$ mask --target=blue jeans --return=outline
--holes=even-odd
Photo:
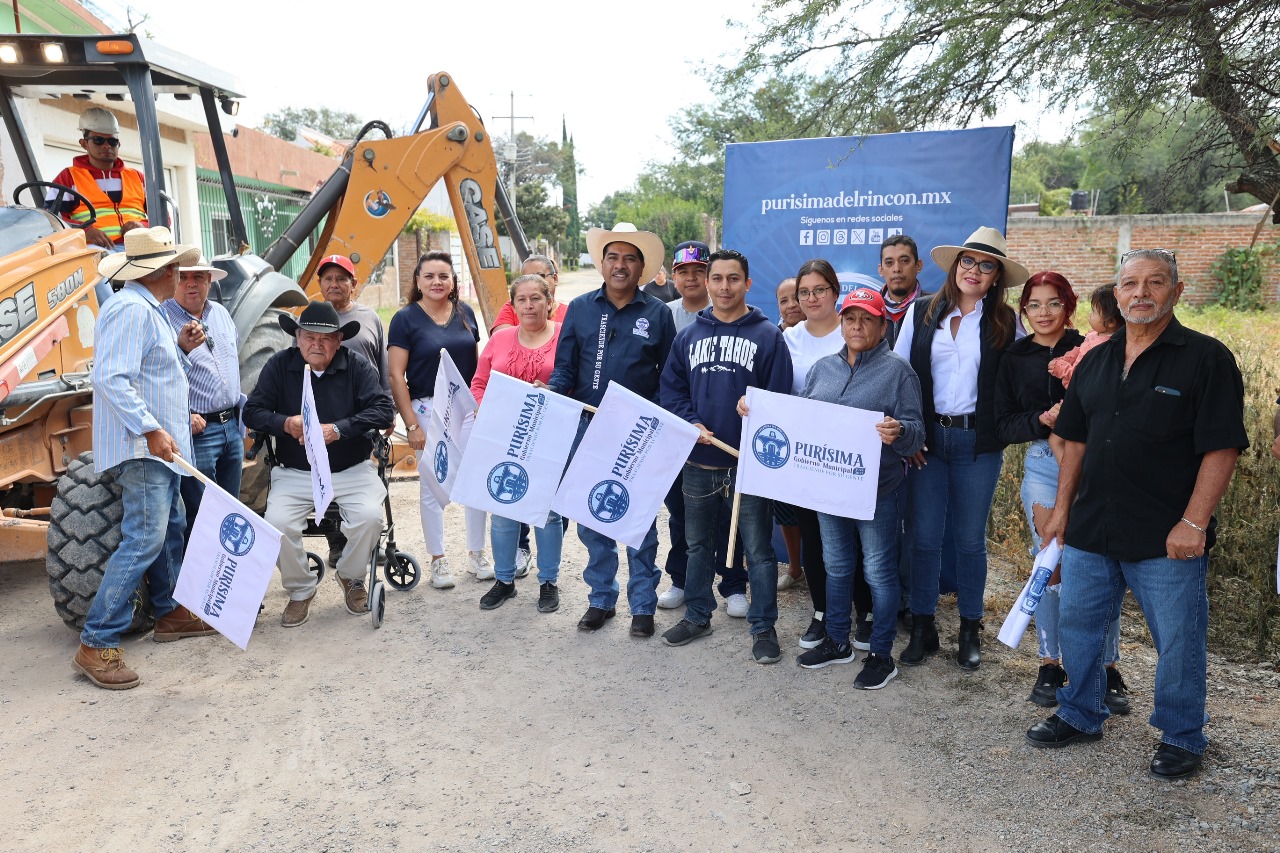
[[[490,515],[490,536],[493,555],[495,577],[505,583],[513,583],[515,578],[515,562],[519,535],[522,527],[528,527],[520,522],[495,515]],[[534,534],[537,545],[536,554],[539,583],[555,583],[558,579],[564,531],[559,514],[552,512],[543,527],[535,528]]]
[[[685,589],[688,560],[688,544],[685,532],[685,500],[683,492],[683,473],[675,479],[664,501],[669,513],[669,525],[670,544],[666,564],[666,573],[670,576],[673,588]],[[729,520],[726,515],[722,519],[718,532],[715,561],[716,572],[722,577],[717,587],[722,597],[746,593],[748,586],[748,574],[741,564],[742,550],[740,546],[735,549],[734,567],[725,567],[729,526]]]
[[[1032,507],[1036,505],[1052,510],[1056,501],[1059,467],[1047,441],[1038,440],[1029,444],[1024,461],[1024,477],[1021,488],[1021,499],[1036,553],[1043,545],[1035,529]],[[1043,659],[1061,660],[1061,651],[1059,638],[1060,584],[1047,588],[1038,605],[1034,616],[1039,644],[1039,656]],[[1104,662],[1109,665],[1119,662],[1120,614],[1117,610],[1116,619],[1109,625]]]
[[[244,446],[238,422],[234,419],[224,424],[209,423],[201,433],[192,436],[193,465],[235,498],[239,498],[243,466]],[[181,493],[186,509],[187,529],[185,534],[188,538],[201,502],[205,486],[196,477],[182,477]]]
[[[683,469],[683,494],[685,506],[685,534],[688,541],[688,562],[685,591],[686,599],[686,620],[701,625],[708,625],[717,605],[712,591],[721,519],[730,513],[736,475],[736,469],[708,469],[686,464]],[[751,635],[759,635],[773,629],[777,618],[777,560],[772,545],[772,508],[769,499],[743,494],[740,500],[738,531],[744,544],[750,590],[748,620]]]
[[[132,621],[134,609],[133,597],[144,575],[148,578],[151,605],[156,616],[165,616],[179,606],[172,596],[181,565],[186,516],[180,494],[180,475],[158,460],[150,459],[125,460],[112,470],[122,489],[123,514],[120,545],[107,561],[102,581],[89,609],[81,638],[82,644],[95,648],[116,648]]]
[[[975,455],[976,431],[930,424],[926,467],[913,473],[910,510],[913,539],[911,594],[911,608],[914,614],[933,615],[936,609],[942,565],[944,533],[949,526],[955,543],[958,608],[961,617],[975,620],[982,619],[987,568],[986,527],[1003,459],[1002,452],[988,452]]]
[[[582,577],[590,588],[589,606],[607,610],[614,609],[620,592],[616,578],[619,566],[617,542],[578,523],[578,537],[587,549],[588,559]],[[658,538],[655,517],[638,550],[627,546],[629,579],[628,584],[628,600],[632,616],[653,615],[656,611],[657,589],[662,574],[656,565]],[[575,453],[590,422],[585,412],[580,421],[570,457]]]
[[[819,512],[826,576],[826,605],[825,618],[827,635],[840,644],[848,644],[851,623],[854,573],[859,559],[859,544],[863,572],[872,594],[872,622],[871,653],[891,658],[899,603],[898,552],[899,519],[898,506],[904,484],[897,489],[878,498],[873,520],[858,520]]]
[[[1154,690],[1154,709],[1148,723],[1163,732],[1162,742],[1202,755],[1208,744],[1205,736],[1207,679],[1206,662],[1208,602],[1206,584],[1208,556],[1183,561],[1160,557],[1129,563],[1067,546],[1063,555],[1060,636],[1068,685],[1058,690],[1059,717],[1082,732],[1099,733],[1109,712],[1104,703],[1106,680],[1103,666],[1109,625],[1118,617],[1126,586],[1133,591],[1149,626],[1158,657]]]

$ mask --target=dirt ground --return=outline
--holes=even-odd
[[[586,603],[583,548],[572,531],[566,541],[559,612],[539,615],[533,574],[518,582],[519,596],[494,612],[481,612],[476,603],[489,585],[464,574],[460,509],[448,509],[448,536],[459,586],[389,594],[383,628],[344,612],[335,581],[323,582],[307,625],[285,630],[278,621],[287,598],[274,580],[247,654],[218,637],[156,645],[148,635],[125,642],[126,660],[142,674],[142,686],[126,692],[99,691],[70,668],[77,637],[55,616],[41,565],[7,565],[0,569],[0,720],[0,847],[12,851],[289,850],[312,851],[807,850],[1276,850],[1280,781],[1277,686],[1268,669],[1211,661],[1212,744],[1205,773],[1188,783],[1162,784],[1145,775],[1156,734],[1147,725],[1153,659],[1149,648],[1129,640],[1123,649],[1136,711],[1108,726],[1104,742],[1047,754],[1024,746],[1023,731],[1045,713],[1025,701],[1036,667],[1033,643],[1013,652],[994,642],[999,616],[989,616],[982,670],[965,674],[945,654],[954,651],[954,600],[942,604],[943,654],[875,693],[851,689],[859,664],[805,672],[792,658],[810,614],[803,586],[780,594],[779,634],[787,655],[774,667],[751,662],[746,622],[717,613],[712,637],[679,649],[629,637],[625,597],[616,618],[595,635],[575,630]],[[417,517],[417,482],[407,480],[392,487],[401,549],[425,557]],[[680,618],[677,612],[659,611],[659,632]]]

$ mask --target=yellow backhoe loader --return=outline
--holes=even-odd
[[[427,100],[410,134],[397,138],[379,121],[366,126],[334,173],[281,238],[260,257],[248,243],[218,112],[232,113],[240,94],[234,80],[216,70],[132,34],[105,36],[0,35],[0,115],[26,181],[13,192],[14,206],[0,208],[0,510],[0,562],[45,559],[56,610],[71,628],[81,627],[109,554],[119,545],[121,512],[119,490],[110,473],[95,471],[91,455],[93,334],[98,308],[115,290],[96,273],[100,250],[87,244],[81,227],[69,227],[59,215],[87,202],[75,192],[43,181],[18,108],[18,98],[76,97],[98,99],[104,106],[129,99],[137,121],[151,224],[174,227],[181,242],[199,242],[184,234],[166,190],[156,103],[159,97],[200,100],[222,180],[232,230],[242,251],[210,260],[228,273],[214,295],[230,311],[237,328],[243,391],[249,393],[265,360],[291,342],[277,324],[280,311],[297,310],[319,294],[314,274],[319,259],[334,252],[351,256],[363,285],[437,180],[446,182],[482,314],[489,321],[506,300],[506,271],[497,243],[495,204],[499,207],[519,258],[529,254],[514,209],[505,196],[487,130],[445,72],[430,77]],[[300,283],[276,272],[303,245],[318,226],[324,226]],[[265,480],[252,464],[245,475],[247,502],[261,504]],[[150,621],[146,590],[137,590],[134,628]]]

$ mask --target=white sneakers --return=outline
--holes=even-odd
[[[726,603],[726,609],[729,616],[736,618],[744,618],[748,615],[749,605],[747,595],[740,593],[727,596]]]
[[[685,602],[685,594],[683,589],[672,586],[659,596],[657,602],[658,607],[664,609],[674,609],[682,606]]]
[[[532,562],[533,556],[529,549],[518,548],[516,553],[515,566],[515,577],[520,578],[525,577],[528,573]]]
[[[479,581],[494,579],[495,575],[493,567],[484,551],[468,551],[468,570],[476,576],[476,580]]]
[[[452,576],[449,563],[447,557],[442,556],[433,559],[431,563],[431,586],[438,589],[446,589],[454,587],[455,582]]]
[[[789,569],[783,571],[780,566],[777,584],[777,590],[782,591],[790,588],[799,583],[800,578],[790,574]]]

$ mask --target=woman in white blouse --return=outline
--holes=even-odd
[[[934,617],[938,595],[944,530],[950,528],[955,543],[959,614],[961,621],[956,661],[965,670],[980,666],[980,638],[987,567],[986,526],[1003,459],[1003,447],[996,430],[994,402],[996,372],[1002,353],[1017,335],[1015,311],[1005,302],[1006,290],[1023,285],[1029,270],[1007,256],[1005,237],[995,228],[981,227],[960,246],[938,246],[930,256],[947,274],[942,289],[926,301],[916,300],[905,317],[894,351],[908,359],[920,379],[926,429],[926,447],[915,459],[909,511],[913,541],[911,589],[912,633],[910,642],[899,658],[902,663],[915,666],[940,649]]]

